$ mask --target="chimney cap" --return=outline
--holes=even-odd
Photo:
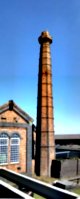
[[[48,41],[50,43],[52,43],[52,38],[49,33],[48,31],[43,31],[38,39],[39,43],[42,44],[43,42],[47,42]]]
[[[13,100],[9,100],[9,110],[13,110],[13,106],[14,104]]]

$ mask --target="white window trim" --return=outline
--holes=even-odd
[[[4,145],[0,144],[0,146],[8,146],[9,145],[9,141],[8,137],[0,137],[0,140],[6,139],[7,140],[7,144],[2,144]],[[7,162],[3,163],[0,163],[0,165],[8,165],[8,147],[7,150]]]
[[[20,146],[20,141],[20,137],[11,137],[10,142],[10,149],[11,147],[11,146],[15,146],[16,144],[12,144],[11,142],[13,138],[13,140],[17,139],[18,140],[18,144],[17,145]],[[19,161],[12,162],[11,159],[11,155],[10,158],[10,164],[18,164],[20,161],[20,147],[19,148]],[[11,154],[11,148],[10,150],[10,156]]]
[[[17,144],[12,144],[11,142],[13,138],[14,140],[17,139],[19,141],[17,145],[20,145],[20,138],[18,137],[11,137],[10,141],[10,145],[15,145]]]

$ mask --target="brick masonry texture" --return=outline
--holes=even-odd
[[[0,133],[2,132],[6,132],[10,135],[11,135],[15,132],[19,133],[20,137],[20,162],[18,163],[9,163],[4,165],[0,165],[0,167],[1,167],[13,170],[16,172],[18,172],[23,173],[27,171],[27,164],[26,166],[27,158],[27,150],[26,152],[27,146],[26,148],[27,142],[27,130],[26,128],[12,127],[0,127]],[[12,110],[13,111],[8,110],[6,111],[1,114],[0,115],[0,122],[12,122],[16,123],[16,119],[17,121],[17,123],[26,123],[24,119],[23,119],[17,114]],[[10,148],[9,146],[9,151],[7,152],[9,152],[8,156],[10,153]],[[20,167],[20,171],[19,169]]]
[[[39,43],[41,44],[40,49],[39,69],[38,82],[38,92],[37,111],[37,125],[36,144],[36,162],[35,166],[36,174],[39,175],[50,176],[51,174],[51,164],[53,159],[55,159],[55,155],[54,138],[54,128],[53,107],[52,88],[52,77],[51,60],[50,47],[50,43],[52,43],[52,39],[48,32],[42,32],[41,36],[39,38]]]

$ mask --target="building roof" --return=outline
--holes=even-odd
[[[16,104],[13,100],[9,100],[9,101],[1,106],[0,107],[0,114],[1,114],[8,110],[12,111],[13,110],[14,111],[19,115],[28,123],[35,121],[32,119],[34,118],[32,118],[24,111],[17,105]]]
[[[64,140],[65,138],[65,140],[69,139],[70,140],[75,139],[73,140],[77,139],[80,139],[80,134],[57,134],[56,136],[55,134],[55,139],[58,140]]]
[[[59,135],[55,135],[55,143],[57,144],[64,145],[69,144],[80,145],[80,134],[59,134],[61,135],[57,134]]]

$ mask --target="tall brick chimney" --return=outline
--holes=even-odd
[[[51,168],[52,160],[56,159],[55,158],[55,154],[54,135],[54,125],[53,108],[53,104],[52,85],[52,77],[51,64],[50,45],[52,43],[52,39],[48,32],[47,31],[45,32],[44,30],[38,40],[40,44],[40,52],[39,65],[38,84],[38,90],[37,109],[37,119],[36,146],[35,168],[35,171],[38,176],[50,176],[51,174]]]

